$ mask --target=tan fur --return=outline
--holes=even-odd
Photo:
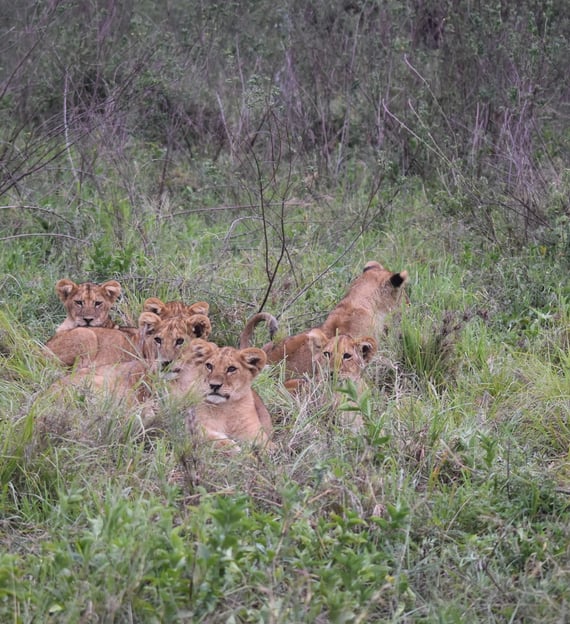
[[[198,339],[193,341],[174,364],[174,370],[178,369],[178,378],[172,382],[173,391],[179,395],[184,393],[185,388],[199,386],[203,392],[204,400],[192,410],[192,418],[204,433],[207,439],[211,440],[222,446],[234,446],[237,441],[246,441],[265,446],[271,433],[271,419],[259,396],[252,390],[251,383],[266,364],[266,355],[261,349],[249,348],[239,350],[231,347],[218,347],[213,343]]]
[[[137,330],[123,330],[100,328],[77,328],[61,333],[56,333],[45,346],[66,366],[76,365],[80,368],[91,366],[103,366],[136,359],[157,360],[165,365],[175,358],[181,347],[194,338],[208,336],[211,330],[211,325],[208,317],[197,313],[188,317],[176,317],[164,319],[150,312],[143,312],[139,318],[139,326]]]
[[[305,374],[313,374],[315,369],[315,363],[322,349],[328,340],[326,336],[319,328],[315,328],[309,331],[289,337],[275,344],[264,345],[263,350],[266,351],[268,363],[275,364],[285,359],[285,377],[288,378]]]
[[[355,338],[345,334],[341,334],[330,339],[323,348],[316,361],[319,371],[319,375],[324,378],[328,376],[334,380],[344,381],[349,379],[357,383],[361,381],[363,370],[377,352],[377,342],[373,337]]]
[[[404,295],[404,286],[408,279],[408,272],[392,273],[374,260],[366,264],[361,275],[354,280],[345,296],[331,312],[321,326],[287,338],[276,343],[270,342],[264,345],[263,349],[267,354],[269,363],[277,363],[286,358],[286,379],[291,381],[287,387],[294,388],[297,384],[296,377],[313,374],[316,362],[327,340],[338,334],[345,334],[357,338],[380,335],[384,327],[386,316],[400,305]],[[256,320],[256,315],[249,320],[240,337],[240,344],[242,348],[250,343],[255,325],[263,319]]]
[[[66,310],[66,319],[55,331],[59,332],[69,330],[78,327],[97,327],[116,328],[115,324],[109,316],[109,312],[121,293],[121,285],[116,281],[112,280],[98,285],[91,282],[87,282],[79,285],[68,279],[61,279],[56,284],[55,289]]]
[[[143,312],[139,318],[139,325],[136,337],[129,340],[130,350],[120,348],[119,343],[124,334],[118,330],[99,328],[79,328],[63,333],[61,340],[70,338],[75,333],[79,333],[79,341],[85,352],[78,360],[76,369],[60,381],[61,385],[87,386],[108,392],[119,398],[126,398],[130,403],[143,401],[149,399],[152,393],[153,379],[155,373],[168,368],[172,361],[179,357],[182,350],[194,339],[197,331],[201,335],[209,335],[209,319],[203,315],[193,315],[187,318],[177,317],[163,319],[152,312]],[[55,340],[60,340],[60,335],[56,333]],[[77,347],[77,341],[72,346]]]
[[[156,371],[154,364],[143,360],[135,360],[131,361],[91,367],[78,368],[57,382],[57,386],[69,386],[84,387],[94,390],[100,390],[112,395],[116,400],[123,400],[129,405],[143,402],[151,398],[152,394],[153,378]]]
[[[361,275],[354,280],[345,296],[331,312],[321,327],[322,331],[330,338],[338,334],[346,334],[356,338],[369,335],[376,336],[380,335],[383,330],[386,316],[400,305],[404,290],[404,286],[408,279],[407,271],[396,273],[391,272],[374,260],[366,264]]]
[[[163,318],[178,316],[190,316],[196,314],[208,315],[209,311],[209,304],[206,302],[199,302],[189,305],[179,301],[173,301],[164,303],[159,299],[154,297],[146,300],[143,304],[143,311],[152,312]]]
[[[115,363],[136,358],[138,354],[138,333],[136,329],[125,331],[100,327],[89,328],[84,326],[62,332],[57,332],[46,344],[47,350],[66,366],[70,367],[76,365],[81,368],[93,365],[102,365]]]

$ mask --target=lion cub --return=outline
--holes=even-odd
[[[362,273],[355,279],[344,297],[329,314],[322,325],[302,333],[288,337],[276,343],[270,342],[264,345],[263,350],[267,353],[269,363],[276,363],[286,359],[286,377],[290,379],[306,374],[314,374],[315,364],[328,340],[339,334],[344,334],[356,339],[368,336],[379,336],[384,328],[386,316],[399,306],[404,296],[404,286],[408,279],[408,271],[391,272],[375,261],[370,261],[365,266]],[[240,347],[243,348],[249,345],[256,325],[264,319],[261,315],[256,315],[249,320],[240,336]]]
[[[101,328],[86,329],[78,328],[65,333],[60,340],[64,342],[75,333],[80,334],[71,345],[73,355],[77,356],[78,344],[85,351],[79,356],[78,367],[61,381],[61,385],[88,385],[93,388],[105,389],[118,396],[132,395],[139,401],[147,399],[150,395],[151,377],[156,372],[167,369],[173,360],[177,359],[180,353],[197,335],[208,336],[211,326],[208,318],[203,315],[193,315],[187,318],[178,317],[163,319],[152,312],[142,312],[139,318],[138,332],[135,340],[121,343],[127,339],[121,331]],[[68,355],[67,362],[73,358]]]
[[[354,280],[345,296],[330,313],[320,328],[330,338],[338,334],[346,334],[356,338],[368,335],[379,336],[383,331],[387,315],[401,304],[404,293],[404,286],[408,279],[408,271],[391,272],[376,261],[371,261],[366,264],[361,275]]]
[[[377,341],[371,337],[355,338],[345,334],[339,334],[328,341],[317,358],[318,376],[331,378],[340,381],[351,380],[357,383],[361,382],[363,370],[370,362],[377,351]]]
[[[117,327],[110,317],[109,312],[121,293],[121,285],[116,281],[112,280],[98,285],[89,281],[79,285],[68,279],[61,279],[56,283],[55,290],[66,311],[66,318],[57,328],[56,333],[78,327],[98,327],[113,328]]]
[[[64,332],[57,333],[46,343],[46,347],[67,367],[76,364],[78,368],[109,365],[136,359],[158,359],[164,363],[171,361],[175,356],[180,348],[190,340],[197,337],[207,338],[212,330],[209,318],[202,314],[196,314],[185,317],[175,317],[164,319],[151,312],[144,312],[139,316],[138,328],[128,332],[121,330],[97,327],[93,328],[80,327]]]
[[[315,379],[324,380],[328,379],[339,382],[350,380],[361,386],[363,371],[370,362],[377,351],[377,341],[371,337],[355,339],[348,335],[341,334],[328,340],[315,358]],[[295,391],[306,382],[306,378],[294,378],[285,382],[285,386],[291,391]]]
[[[232,347],[219,347],[213,343],[196,338],[186,348],[171,368],[178,377],[170,383],[170,390],[175,396],[179,396],[192,389],[199,388],[204,399],[190,411],[187,424],[191,432],[197,426],[202,430],[207,439],[214,441],[220,446],[235,446],[238,441],[246,441],[265,446],[268,442],[272,427],[269,413],[259,397],[251,387],[252,382],[266,364],[266,356],[263,350],[256,348],[236,349]]]

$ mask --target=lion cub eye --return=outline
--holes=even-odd
[[[95,307],[97,308],[101,306],[103,302],[101,301],[95,301],[94,304]]]
[[[206,368],[210,371],[214,370],[213,369],[213,365],[209,362],[208,361],[205,365]]]
[[[227,369],[228,374],[229,373],[232,373],[236,371],[237,371],[237,367],[233,366],[229,366]]]
[[[184,338],[178,338],[175,343],[176,346],[180,346],[181,345],[185,342]]]
[[[323,352],[323,355],[328,359],[330,359],[331,355],[331,352],[327,351]]]
[[[156,336],[155,338],[154,336],[154,340],[158,345],[162,344],[162,338],[158,336]]]
[[[83,305],[83,300],[75,300],[74,302],[78,307],[82,307]]]
[[[352,355],[349,353],[344,353],[343,355],[343,359],[347,360],[352,358]]]

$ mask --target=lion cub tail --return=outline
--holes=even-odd
[[[278,329],[278,322],[274,316],[265,312],[261,312],[256,314],[249,319],[240,335],[239,344],[239,348],[243,349],[251,346],[251,342],[255,328],[258,324],[264,321],[266,323],[269,333],[270,341],[272,340]]]

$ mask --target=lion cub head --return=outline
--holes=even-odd
[[[216,350],[204,360],[203,366],[205,370],[204,383],[206,392],[205,401],[212,404],[224,404],[238,400],[251,393],[251,383],[263,368],[268,360],[264,351],[253,347],[240,350],[230,347],[223,347]]]
[[[163,318],[151,312],[142,312],[139,318],[139,336],[141,352],[145,360],[156,360],[163,368],[167,366],[178,357],[182,349],[188,345],[191,341],[197,338],[207,338],[211,331],[211,324],[207,316],[200,314],[195,314],[188,316]]]
[[[348,335],[341,334],[330,339],[324,347],[317,360],[322,375],[327,375],[336,380],[346,380],[359,381],[366,366],[371,360],[377,351],[377,341],[371,337],[367,337],[355,339]]]
[[[200,403],[187,413],[186,426],[191,434],[201,431],[208,440],[214,441],[217,446],[226,447],[235,450],[239,448],[236,441],[245,441],[266,445],[271,431],[271,418],[261,399],[252,388],[252,382],[266,364],[266,355],[263,350],[256,348],[236,349],[232,347],[219,347],[213,343],[196,338],[184,350],[170,368],[176,374],[169,386],[171,391],[176,396],[182,396],[190,390],[197,390],[202,398]]]
[[[188,305],[179,301],[163,302],[158,298],[154,297],[145,300],[143,304],[143,312],[151,312],[159,316],[163,319],[178,316],[191,316],[197,314],[201,314],[207,316],[209,312],[209,304],[203,301]]]
[[[112,328],[116,326],[108,314],[121,293],[121,285],[116,281],[112,280],[98,285],[89,281],[79,285],[68,279],[61,279],[56,284],[55,289],[58,296],[65,308],[67,316],[64,322],[57,328],[56,332],[68,330],[77,327],[99,327]]]

